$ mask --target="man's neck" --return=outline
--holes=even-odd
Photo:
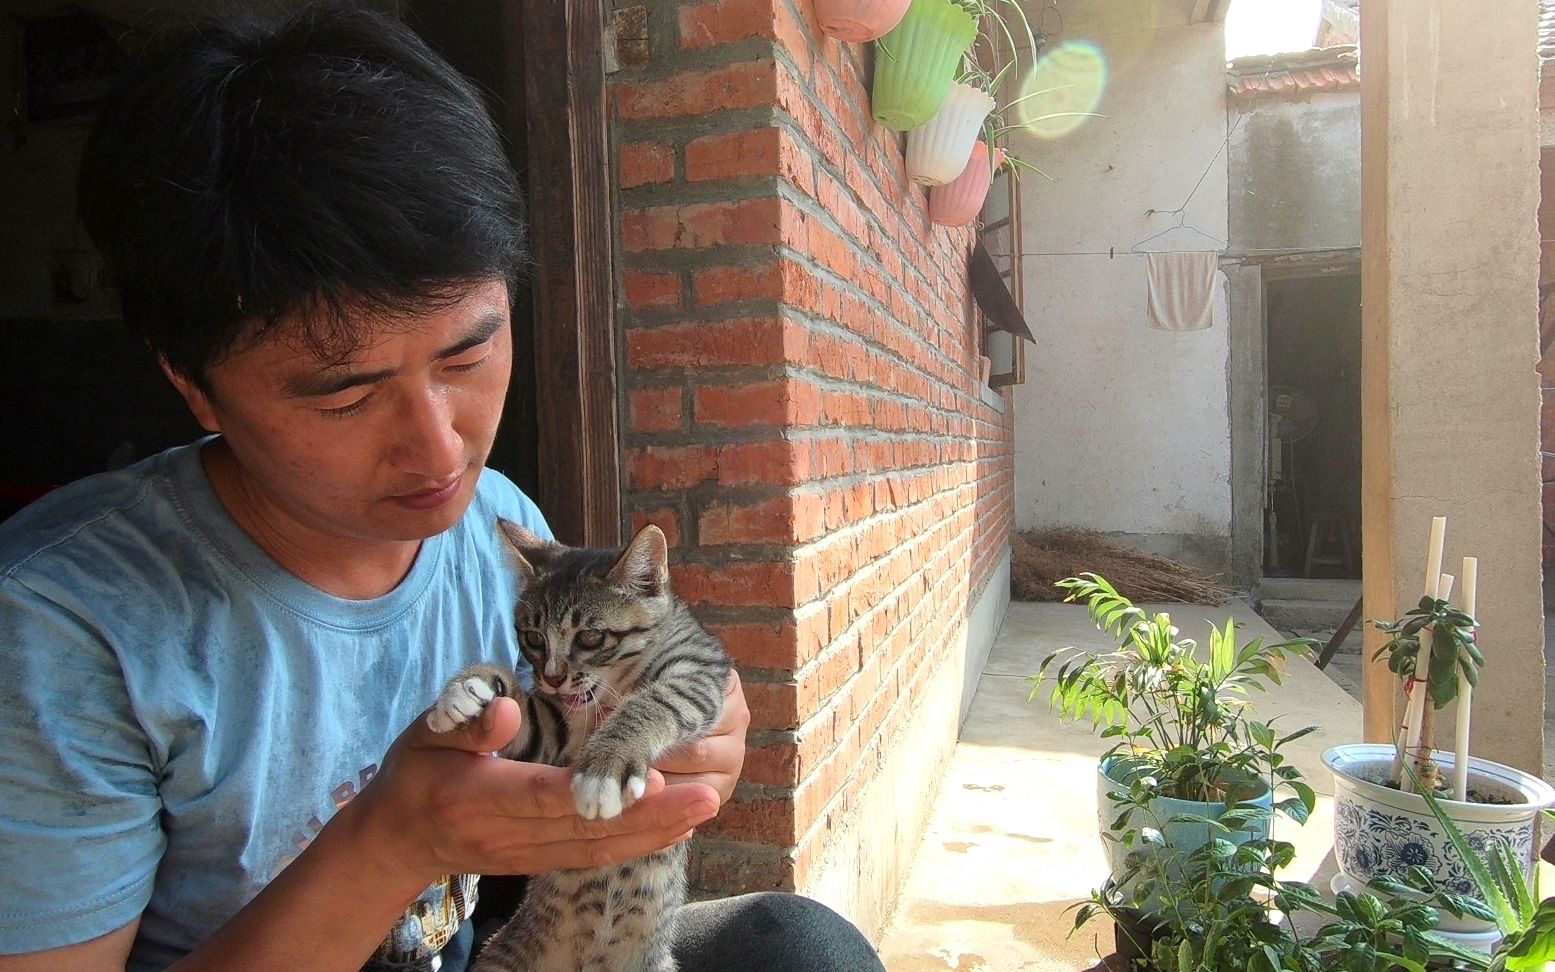
[[[310,585],[330,595],[351,600],[367,600],[388,594],[407,576],[414,564],[422,542],[418,540],[372,542],[332,535],[308,528],[268,502],[249,486],[239,465],[219,438],[203,450],[202,461],[213,490],[236,524],[266,553],[282,567]]]

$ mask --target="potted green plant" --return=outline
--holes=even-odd
[[[1195,641],[1180,637],[1168,614],[1144,612],[1097,574],[1088,573],[1059,582],[1067,601],[1084,600],[1093,623],[1119,642],[1116,650],[1099,656],[1072,647],[1046,657],[1033,679],[1033,699],[1051,677],[1050,706],[1064,719],[1089,720],[1104,738],[1117,740],[1098,762],[1099,824],[1115,887],[1125,903],[1151,913],[1159,904],[1158,888],[1149,884],[1140,862],[1165,855],[1167,872],[1208,843],[1230,846],[1267,838],[1270,819],[1276,812],[1304,822],[1315,804],[1315,793],[1279,752],[1281,746],[1316,729],[1308,726],[1280,737],[1272,725],[1252,719],[1248,693],[1280,682],[1279,665],[1289,657],[1309,653],[1315,645],[1309,638],[1270,644],[1258,639],[1238,646],[1233,621],[1213,630],[1207,658],[1199,658]],[[1129,840],[1130,827],[1147,820],[1142,839]]]
[[[1430,791],[1443,819],[1450,819],[1475,848],[1505,843],[1525,883],[1531,879],[1538,812],[1555,801],[1555,790],[1542,780],[1515,768],[1468,755],[1473,691],[1484,658],[1477,645],[1475,611],[1478,565],[1474,558],[1464,558],[1462,607],[1448,600],[1454,579],[1441,573],[1446,518],[1434,519],[1427,559],[1427,585],[1420,603],[1396,621],[1373,622],[1390,637],[1378,654],[1405,683],[1408,701],[1399,738],[1394,745],[1350,744],[1330,748],[1322,756],[1335,778],[1335,855],[1341,871],[1334,887],[1358,887],[1418,865],[1427,869],[1438,883],[1456,894],[1476,894],[1469,861],[1461,854],[1420,791]],[[1456,742],[1452,751],[1439,750],[1434,739],[1434,712],[1455,700],[1459,700]],[[1479,936],[1494,928],[1484,914],[1442,915],[1442,933]]]

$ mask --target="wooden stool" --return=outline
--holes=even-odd
[[[1338,513],[1319,513],[1314,516],[1310,527],[1304,567],[1304,576],[1310,578],[1316,566],[1333,566],[1348,571],[1352,561],[1352,546],[1349,522]]]

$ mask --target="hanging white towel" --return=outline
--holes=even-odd
[[[1218,267],[1218,253],[1214,251],[1152,251],[1147,254],[1147,275],[1148,281],[1147,322],[1151,328],[1179,331],[1191,331],[1209,328],[1213,321],[1214,286]]]

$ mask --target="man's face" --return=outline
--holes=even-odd
[[[232,458],[222,497],[240,523],[270,549],[328,550],[341,544],[419,541],[451,527],[467,509],[498,426],[510,375],[512,352],[507,288],[501,280],[473,285],[460,301],[429,313],[378,328],[350,360],[323,362],[280,327],[254,346],[237,351],[208,371],[208,395],[176,375],[172,376],[203,426],[221,433]]]

